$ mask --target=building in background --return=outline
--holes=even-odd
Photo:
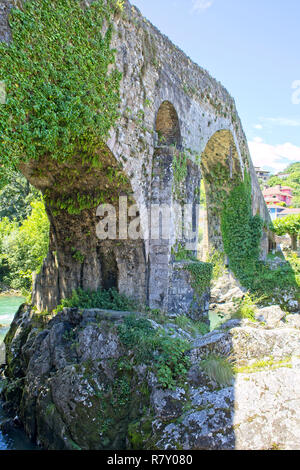
[[[288,173],[279,173],[275,175],[277,177],[281,179],[285,179],[289,177],[291,175]]]
[[[292,204],[293,194],[293,189],[287,186],[285,186],[277,185],[277,186],[266,188],[263,190],[263,194],[265,201],[268,206],[270,205],[274,206],[275,205],[281,205],[286,204],[284,205],[289,206]]]
[[[268,204],[268,208],[270,216],[272,221],[275,220],[280,217],[282,212],[286,210],[286,208],[275,204]]]
[[[259,179],[264,180],[262,181],[267,182],[271,175],[269,171],[264,170],[259,167],[255,167],[256,174],[258,178]]]
[[[279,211],[277,218],[287,217],[285,216],[300,214],[300,208],[281,208],[283,207],[279,208],[284,210],[283,211]]]

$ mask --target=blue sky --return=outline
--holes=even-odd
[[[222,82],[234,98],[247,136],[252,157],[254,163],[274,172],[282,170],[291,162],[300,161],[300,0],[131,0],[149,20],[190,56],[192,60],[209,71],[213,77]]]

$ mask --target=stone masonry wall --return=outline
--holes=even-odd
[[[233,99],[222,85],[189,58],[145,18],[141,14],[138,9],[125,0],[123,11],[115,15],[112,45],[116,50],[116,65],[123,75],[120,92],[120,119],[117,126],[111,130],[107,145],[116,161],[120,163],[132,189],[132,198],[140,208],[141,232],[144,236],[132,257],[138,265],[132,268],[132,262],[124,263],[119,256],[117,286],[122,292],[131,294],[137,281],[139,286],[134,295],[141,301],[146,301],[152,307],[166,309],[174,299],[168,300],[174,280],[173,271],[172,248],[176,241],[176,220],[170,221],[171,235],[168,241],[153,242],[149,233],[149,220],[147,208],[155,201],[173,206],[174,199],[172,193],[173,183],[170,159],[171,151],[169,146],[175,144],[176,148],[189,153],[189,168],[193,168],[185,182],[187,202],[193,204],[197,203],[196,186],[200,184],[201,172],[201,159],[210,140],[221,130],[227,131],[232,137],[236,150],[241,174],[245,167],[250,169],[253,194],[253,213],[259,212],[265,221],[269,223],[269,218],[253,167],[245,136]],[[64,295],[80,285],[87,287],[102,286],[101,275],[96,272],[103,272],[101,257],[101,245],[93,232],[91,241],[86,244],[88,264],[96,269],[78,267],[70,258],[73,253],[66,253],[63,242],[57,236],[42,270],[43,275],[38,277],[35,284],[35,299],[43,299],[43,308],[51,307]],[[0,40],[8,42],[11,38],[7,17],[10,7],[17,2],[11,0],[2,0],[0,7]],[[63,294],[58,284],[59,280],[57,274],[60,270],[60,265],[55,267],[54,252],[62,252],[64,263],[68,268],[68,281]],[[83,218],[90,227],[97,227],[96,208],[92,208]],[[34,168],[29,165],[24,172],[29,181],[41,188],[42,183],[34,178]],[[161,184],[157,171],[160,160],[168,163],[163,165],[166,174]],[[165,151],[157,150],[160,136],[164,136]],[[45,180],[43,190],[51,187],[50,179],[49,184]],[[59,225],[53,214],[53,227]],[[123,245],[123,254],[131,243]],[[68,216],[66,212],[64,225],[68,225]],[[97,186],[97,174],[92,184]],[[120,278],[130,280],[120,284]],[[76,222],[80,226],[81,221],[79,216]],[[268,249],[264,242],[263,251]],[[186,311],[190,307],[187,300]],[[137,272],[132,275],[132,269]]]

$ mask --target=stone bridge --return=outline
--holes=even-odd
[[[61,298],[69,296],[74,288],[93,289],[115,287],[122,293],[154,308],[172,312],[189,313],[195,302],[195,294],[189,272],[181,268],[184,262],[176,261],[175,253],[179,243],[186,243],[185,236],[178,238],[181,220],[174,208],[176,204],[188,204],[193,208],[190,223],[197,234],[199,221],[198,211],[200,180],[204,177],[207,202],[206,248],[222,249],[222,236],[220,226],[220,214],[214,205],[214,194],[220,189],[212,176],[214,166],[220,164],[229,170],[230,178],[224,183],[229,190],[234,175],[243,180],[245,169],[250,173],[252,182],[252,202],[253,214],[258,214],[269,223],[268,212],[261,193],[249,152],[245,135],[233,100],[224,87],[190,59],[153,25],[133,6],[125,0],[124,10],[115,16],[112,45],[116,50],[116,65],[122,73],[120,115],[119,123],[110,133],[110,138],[98,153],[103,168],[95,168],[76,157],[70,165],[44,160],[22,166],[21,170],[31,183],[42,191],[51,203],[47,203],[47,211],[51,225],[49,254],[35,282],[33,300],[40,310],[53,309]],[[136,203],[139,213],[129,214],[131,222],[138,214],[141,218],[139,239],[128,239],[125,234],[118,233],[117,239],[99,240],[95,230],[101,219],[96,213],[97,205],[82,209],[77,214],[58,209],[53,202],[71,199],[76,200],[84,196],[99,194],[99,190],[105,195],[104,199],[115,207],[117,215],[121,216],[118,197],[128,198],[128,203]],[[166,205],[172,209],[168,225],[169,237],[153,238],[150,206]],[[6,17],[13,1],[5,0],[0,7],[0,40],[9,41],[11,36]],[[264,233],[261,249],[263,257],[268,250],[268,234]],[[197,300],[200,311],[207,310],[207,295]],[[174,161],[187,168],[179,179]],[[197,236],[192,249],[196,255]]]

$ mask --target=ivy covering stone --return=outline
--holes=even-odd
[[[17,8],[12,9],[9,20],[12,31],[12,42],[8,45],[0,42],[0,57],[1,63],[0,80],[5,82],[7,95],[6,105],[0,107],[0,126],[1,180],[7,167],[19,168],[20,163],[45,157],[62,162],[68,161],[79,153],[86,159],[96,165],[98,156],[94,151],[100,147],[118,118],[119,90],[121,75],[115,68],[108,69],[115,61],[115,51],[110,48],[113,26],[112,22],[114,12],[121,6],[114,0],[98,0],[85,8],[79,0],[61,0],[57,2],[49,0],[32,0]]]

